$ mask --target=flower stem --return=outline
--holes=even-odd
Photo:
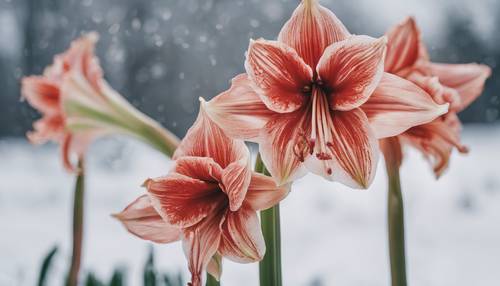
[[[219,281],[216,280],[213,276],[208,273],[207,274],[207,280],[205,285],[208,286],[218,286],[220,285]]]
[[[392,286],[407,286],[406,275],[405,248],[404,227],[404,211],[399,172],[401,160],[401,148],[396,138],[389,138],[382,146],[386,161],[386,166],[388,177],[388,233],[391,276]]]
[[[74,194],[73,217],[73,242],[72,257],[71,264],[68,276],[66,286],[77,286],[82,254],[83,230],[84,202],[84,165],[83,158],[79,158],[78,165],[79,173],[77,177],[76,182]]]
[[[261,286],[282,286],[281,255],[280,223],[280,215],[279,204],[277,204],[273,207],[260,212],[261,226],[266,246],[266,252],[263,259],[259,264],[260,282]],[[258,154],[255,166],[255,171],[269,176],[270,175],[261,159],[260,154]]]

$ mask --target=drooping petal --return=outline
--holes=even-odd
[[[412,67],[417,61],[421,53],[420,50],[421,45],[420,32],[413,17],[408,17],[408,18],[388,31],[386,34],[388,38],[387,51],[385,62],[385,71],[395,74],[401,73],[404,70]]]
[[[213,255],[209,262],[207,266],[207,270],[205,271],[211,275],[218,281],[220,281],[220,278],[222,274],[222,257],[221,255],[216,253],[217,254]]]
[[[275,205],[285,198],[288,194],[290,190],[290,185],[286,184],[278,187],[275,182],[272,178],[258,173],[252,173],[252,177],[245,200],[245,204],[246,204],[251,208],[256,211],[263,210],[267,209]]]
[[[261,131],[259,139],[259,149],[264,163],[278,185],[282,185],[292,181],[304,175],[306,171],[302,164],[306,157],[310,155],[307,148],[309,143],[307,139],[310,134],[310,116],[307,110],[302,109],[292,113],[275,115],[266,125]]]
[[[391,74],[385,73],[379,85],[367,102],[361,106],[368,118],[377,138],[383,138],[397,135],[412,127],[426,123],[447,112],[447,104],[440,105],[435,103],[429,94],[414,84],[397,76]]]
[[[214,122],[222,128],[228,136],[238,139],[253,140],[258,136],[260,131],[275,112],[271,111],[266,106],[251,86],[251,82],[246,74],[241,74],[232,79],[231,88],[215,97],[208,102],[204,103],[206,112]]]
[[[318,173],[328,179],[340,182],[354,188],[362,188],[366,189],[371,183],[375,175],[378,158],[378,143],[366,116],[362,110],[358,109],[344,112],[338,111],[332,117],[331,133],[332,140],[329,146],[333,156],[332,161],[332,174]]]
[[[172,173],[166,176],[154,179],[148,179],[144,184],[147,189],[154,207],[159,213],[168,223],[181,227],[188,227],[197,223],[212,213],[224,200],[225,196],[219,189],[218,184],[204,181],[176,173]]]
[[[219,247],[221,239],[221,234],[220,225],[224,222],[225,211],[218,210],[204,219],[199,223],[191,227],[184,230],[183,239],[183,245],[184,251],[188,259],[188,268],[192,275],[191,282],[187,285],[196,286],[202,286],[202,278],[203,272],[212,258],[216,253]]]
[[[23,97],[29,102],[29,104],[38,110],[42,113],[47,114],[56,114],[60,113],[60,95],[58,86],[47,79],[43,77],[39,76],[31,76],[22,79],[21,89],[21,93]]]
[[[235,211],[240,208],[247,193],[251,178],[252,173],[249,160],[240,161],[234,162],[229,165],[223,170],[222,177],[223,190],[227,194],[229,201],[230,210]]]
[[[222,178],[223,169],[212,158],[204,157],[200,157],[185,156],[178,158],[175,162],[174,172],[187,176],[191,178],[196,179],[203,181],[208,182],[218,183]]]
[[[265,251],[265,242],[261,230],[259,220],[255,211],[248,207],[244,206],[235,212],[228,212],[225,220],[221,226],[222,236],[219,251],[225,257],[239,263],[247,263],[259,261],[263,258]]]
[[[173,158],[177,159],[183,156],[210,157],[223,168],[225,168],[233,162],[245,159],[249,160],[249,151],[243,141],[232,139],[226,135],[224,131],[211,120],[204,108],[204,104],[200,104],[200,111],[195,122],[189,130],[184,138],[175,151]]]
[[[38,120],[33,124],[34,130],[27,132],[27,137],[32,144],[42,144],[50,140],[57,142],[62,141],[65,132],[64,127],[64,120],[62,116],[58,115],[46,115]]]
[[[460,143],[460,137],[461,125],[457,116],[453,113],[451,113],[442,118],[438,118],[430,123],[415,127],[408,130],[400,136],[402,142],[409,144],[420,150],[428,159],[432,163],[436,177],[439,178],[447,168],[452,151],[454,147],[461,153],[468,153],[468,148]]]
[[[347,29],[337,17],[329,10],[319,4],[317,0],[305,0],[296,8],[291,17],[285,24],[279,33],[278,40],[295,49],[298,53],[310,67],[315,68],[324,50],[333,43],[344,40],[350,35]]]
[[[367,36],[353,36],[345,40],[332,44],[326,49],[317,66],[317,71],[320,79],[331,93],[329,100],[331,109],[344,111],[356,108],[366,102],[377,86],[383,74],[383,68],[386,38],[375,39]]]
[[[307,99],[304,93],[306,88],[310,86],[312,79],[312,70],[299,56],[296,51],[280,42],[261,40],[254,41],[252,39],[249,46],[245,63],[245,68],[254,88],[266,106],[271,110],[281,113],[285,113],[294,111],[298,109],[304,104]]]
[[[142,195],[126,207],[122,212],[112,215],[116,218],[121,221],[124,226],[129,232],[142,239],[160,243],[169,243],[180,239],[181,231],[178,227],[173,226],[167,223],[158,213],[154,208],[148,195]]]
[[[491,68],[485,65],[470,63],[472,64],[450,64],[428,63],[428,67],[431,74],[437,76],[442,84],[448,87],[455,89],[460,95],[461,99],[461,103],[458,110],[463,110],[469,105],[480,95],[483,90],[486,79],[491,75]]]

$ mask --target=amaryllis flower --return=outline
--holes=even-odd
[[[311,0],[302,2],[282,29],[277,41],[258,40],[250,42],[245,64],[247,74],[239,75],[233,79],[231,88],[207,103],[207,114],[231,136],[258,142],[263,160],[273,177],[281,184],[292,181],[305,173],[307,169],[328,179],[338,181],[353,187],[366,188],[374,177],[378,156],[377,139],[396,135],[413,126],[428,122],[447,111],[447,105],[437,105],[426,92],[414,84],[397,76],[384,73],[384,58],[387,38],[376,39],[365,36],[352,36],[337,17],[329,10]]]
[[[385,71],[407,78],[426,90],[433,98],[436,103],[450,103],[450,111],[446,114],[439,117],[430,123],[414,127],[401,134],[397,139],[418,148],[432,162],[436,176],[439,177],[448,166],[449,158],[454,148],[463,154],[469,150],[460,143],[461,124],[456,113],[464,109],[480,95],[484,87],[484,83],[491,73],[491,69],[487,66],[478,64],[444,64],[431,62],[424,44],[421,39],[420,32],[414,19],[410,17],[403,22],[397,25],[387,33],[388,41],[387,54],[385,64]],[[399,149],[392,152],[401,152]]]
[[[94,53],[95,45],[98,39],[97,33],[89,33],[74,41],[69,49],[63,53],[55,56],[53,64],[45,69],[43,75],[23,78],[22,83],[22,96],[35,108],[42,114],[42,118],[34,123],[34,131],[28,132],[27,137],[32,143],[39,144],[48,141],[53,141],[61,144],[64,164],[67,169],[71,170],[75,169],[70,160],[70,154],[75,153],[81,158],[88,146],[97,136],[113,132],[125,133],[143,140],[166,153],[173,152],[178,140],[174,135],[164,130],[154,121],[138,111],[109,86],[103,78],[103,73],[98,60]]]
[[[251,171],[249,150],[242,141],[232,139],[226,136],[223,131],[208,118],[202,105],[197,119],[179,146],[174,156],[175,166],[167,176],[147,180],[144,185],[147,189],[147,195],[142,196],[116,216],[130,232],[144,239],[162,243],[170,242],[182,239],[192,277],[192,285],[200,286],[204,268],[217,278],[221,275],[221,257],[226,257],[236,262],[245,263],[262,260],[265,250],[265,245],[256,211],[271,207],[287,195],[289,187],[278,187],[271,178]]]

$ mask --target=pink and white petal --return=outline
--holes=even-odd
[[[286,197],[290,191],[290,185],[288,184],[280,186],[277,186],[274,180],[270,177],[257,173],[252,173],[251,181],[248,190],[244,203],[255,211],[264,210],[274,206]]]
[[[262,260],[266,250],[264,239],[262,234],[259,220],[256,212],[248,207],[244,206],[235,212],[228,212],[225,220],[221,226],[222,236],[219,251],[223,256],[233,261],[240,263],[248,263]]]
[[[308,110],[302,109],[291,113],[275,115],[266,125],[262,130],[259,139],[259,148],[262,160],[272,176],[278,185],[283,185],[305,175],[307,171],[302,164],[306,157],[309,156],[309,151],[304,149],[296,148],[303,143],[307,144],[305,139],[310,135],[311,129],[311,120]]]
[[[221,239],[221,233],[220,226],[223,222],[225,218],[225,211],[219,210],[195,225],[184,230],[183,235],[183,247],[185,254],[188,259],[188,268],[192,275],[191,282],[187,285],[196,286],[203,286],[202,276],[210,261],[217,251],[220,245]]]
[[[375,39],[367,36],[353,36],[345,40],[332,44],[325,51],[318,63],[317,70],[319,78],[328,89],[332,91],[329,99],[330,107],[335,110],[347,111],[358,107],[366,102],[377,86],[383,74],[383,67],[386,42],[386,38]]]
[[[292,16],[285,24],[281,30],[278,37],[278,41],[282,42],[295,49],[300,56],[304,59],[305,63],[314,68],[317,64],[324,50],[333,43],[346,39],[350,34],[343,24],[332,11],[320,5],[317,0],[307,0],[302,2],[295,10]]]
[[[340,182],[354,188],[361,188],[366,189],[371,183],[375,175],[378,159],[378,141],[369,124],[367,117],[361,109],[355,109],[347,112],[336,112],[332,119],[333,124],[331,127],[332,142],[330,149],[333,155],[332,166],[332,179]],[[328,174],[324,174],[326,177],[328,180]]]
[[[434,172],[437,178],[441,176],[447,168],[452,151],[454,147],[461,153],[468,153],[468,148],[460,143],[460,133],[461,125],[455,114],[443,118],[439,118],[430,123],[412,128],[400,136],[402,142],[409,144],[420,150],[433,165]]]
[[[225,168],[233,162],[248,158],[249,154],[248,149],[243,141],[230,138],[225,133],[219,126],[212,121],[205,110],[204,104],[201,104],[199,113],[195,122],[189,130],[186,135],[177,148],[173,156],[173,159],[177,159],[183,156],[210,157],[223,168]]]
[[[268,109],[280,113],[286,113],[294,111],[304,105],[307,99],[304,90],[305,87],[310,87],[313,76],[312,70],[300,57],[295,50],[280,42],[260,39],[255,41],[251,40],[246,57],[245,66],[248,76],[255,90]]]
[[[454,89],[445,86],[440,83],[438,76],[430,76],[424,75],[418,72],[414,72],[409,74],[406,78],[411,81],[417,85],[430,95],[437,104],[449,103],[449,110],[456,111],[461,105],[461,99],[459,93]]]
[[[30,76],[22,79],[21,87],[21,91],[22,97],[28,101],[30,105],[38,110],[42,113],[47,114],[59,114],[61,109],[60,104],[60,95],[59,88],[56,84],[45,78],[40,76]]]
[[[173,170],[176,173],[184,175],[194,179],[197,179],[202,181],[209,182],[218,183],[222,178],[223,169],[212,158],[204,157],[200,157],[185,156],[178,158],[175,162],[175,166]]]
[[[238,210],[241,206],[246,196],[250,182],[252,173],[250,163],[250,159],[234,162],[229,165],[223,170],[222,177],[222,183],[224,192],[228,195],[230,210],[234,211]]]
[[[421,53],[420,49],[422,45],[421,40],[420,32],[413,17],[409,17],[401,23],[395,26],[385,34],[388,38],[387,51],[385,62],[385,71],[395,74],[412,67],[420,57]]]
[[[216,253],[217,254],[213,255],[209,262],[207,266],[207,270],[206,271],[218,281],[220,281],[220,276],[221,278],[223,268],[222,261],[222,257],[221,255]]]
[[[429,122],[448,111],[448,104],[444,104],[440,105],[434,102],[430,95],[416,85],[411,82],[391,74],[385,73],[379,85],[367,102],[360,107],[365,113],[368,118],[377,138],[382,138],[395,136],[414,126],[424,124]]]
[[[437,76],[442,84],[448,87],[455,89],[460,94],[461,100],[461,105],[459,110],[463,110],[469,105],[482,93],[486,79],[491,75],[491,68],[485,65],[472,63],[468,64],[450,64],[428,63],[429,72],[433,75]]]
[[[268,109],[253,88],[250,80],[246,74],[241,74],[232,79],[232,83],[230,89],[218,95],[209,101],[204,103],[206,112],[215,123],[225,131],[228,136],[238,139],[255,140],[258,136],[260,131],[275,112]]]
[[[33,126],[34,130],[27,132],[27,137],[29,141],[33,144],[42,144],[46,142],[51,140],[55,142],[60,142],[63,140],[65,133],[64,122],[65,122],[63,117],[59,115],[45,115],[40,119],[34,122]]]
[[[196,224],[209,215],[224,201],[225,195],[221,192],[217,183],[207,182],[176,173],[172,173],[167,176],[153,179],[148,179],[144,184],[151,198],[152,204],[158,212],[168,223],[181,227],[188,227]]]
[[[176,241],[180,239],[181,231],[178,227],[173,226],[167,223],[158,213],[154,208],[148,195],[142,195],[130,204],[121,212],[112,216],[118,219],[128,231],[139,238],[159,243],[168,243]]]

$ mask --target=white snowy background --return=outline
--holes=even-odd
[[[427,163],[415,150],[407,150],[402,173],[405,206],[409,285],[497,286],[500,281],[500,150],[500,125],[467,125],[462,140],[472,148],[468,156],[453,155],[450,169],[439,181],[435,181]],[[284,285],[389,285],[386,234],[386,182],[384,166],[381,161],[373,186],[367,191],[355,191],[312,175],[308,175],[294,184],[292,193],[282,204],[282,242]],[[63,171],[56,145],[33,147],[22,139],[0,140],[0,285],[33,285],[37,277],[42,258],[53,245],[60,245],[60,251],[50,285],[61,285],[70,253],[71,214],[73,177]],[[121,266],[127,269],[129,285],[141,285],[142,267],[148,251],[148,244],[127,233],[119,223],[110,217],[110,213],[119,211],[142,192],[141,183],[147,178],[165,174],[172,163],[162,155],[137,142],[121,139],[103,139],[92,146],[88,160],[83,269],[95,271],[100,278],[108,279],[114,267]],[[258,264],[241,265],[225,260],[222,285],[258,285]],[[154,246],[160,271],[183,271],[187,279],[186,264],[180,243]]]

